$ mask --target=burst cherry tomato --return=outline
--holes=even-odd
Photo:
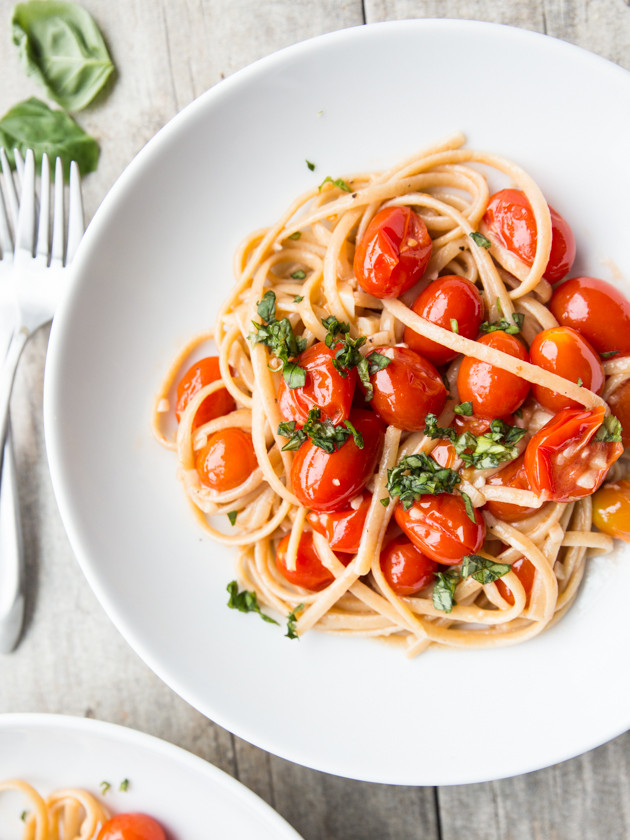
[[[525,592],[527,605],[532,590],[535,577],[535,566],[523,556],[512,564],[511,569],[516,575],[523,586]],[[504,579],[499,578],[496,582],[497,587],[501,595],[510,605],[514,605],[514,596]]]
[[[595,494],[593,498],[593,521],[597,528],[610,536],[630,542],[630,482],[626,480],[621,480],[616,482],[606,483]]]
[[[331,571],[324,566],[317,553],[313,541],[312,532],[303,532],[300,538],[296,555],[296,567],[293,571],[286,566],[286,558],[290,535],[285,536],[280,542],[276,550],[276,564],[279,571],[290,583],[312,591],[320,591],[331,583],[335,578]],[[342,562],[347,563],[351,559],[348,555]]]
[[[483,302],[479,291],[475,285],[465,278],[455,275],[446,275],[438,278],[429,284],[415,300],[412,310],[421,317],[451,331],[453,318],[457,321],[459,334],[474,340],[477,336],[484,312]],[[416,333],[409,327],[405,327],[403,340],[411,348],[421,354],[435,365],[442,365],[455,359],[458,353]]]
[[[460,563],[463,556],[478,551],[484,542],[486,529],[485,522],[479,510],[475,510],[475,523],[468,516],[463,499],[459,496],[448,494],[434,495],[423,495],[406,511],[399,503],[395,509],[395,517],[398,524],[411,541],[428,557],[438,563],[451,565]]]
[[[404,347],[378,347],[378,353],[392,360],[387,366],[379,370],[369,378],[375,391],[370,405],[383,421],[400,429],[408,431],[424,430],[426,414],[431,413],[439,415],[446,401],[447,391],[438,372],[432,364],[414,351]]]
[[[487,479],[487,485],[492,486],[501,486],[527,490],[531,490],[524,464],[524,454],[505,465],[498,473],[496,473]],[[498,519],[508,522],[514,522],[519,521],[529,516],[536,511],[536,508],[525,507],[505,502],[491,501],[486,502],[485,509]]]
[[[179,421],[184,410],[194,395],[203,387],[221,379],[218,357],[206,357],[193,364],[184,375],[178,384],[177,391],[176,416]],[[236,404],[232,396],[224,387],[207,396],[197,410],[193,423],[194,429],[218,417],[229,413],[235,410]]]
[[[350,500],[361,492],[373,474],[381,455],[384,438],[384,425],[373,412],[356,410],[350,413],[350,421],[363,437],[364,448],[359,448],[351,436],[340,448],[330,455],[310,441],[304,442],[295,455],[291,470],[291,480],[293,491],[302,505],[316,511],[333,511],[347,507]]]
[[[604,370],[599,356],[588,342],[574,329],[564,326],[559,326],[542,331],[534,339],[530,347],[530,361],[545,370],[550,371],[579,384],[599,395],[602,391],[604,383]],[[575,401],[540,385],[532,384],[532,391],[535,398],[542,406],[554,412],[567,408],[578,408],[580,404]]]
[[[576,329],[586,338],[598,353],[616,351],[621,354],[630,353],[630,301],[611,284],[598,278],[582,276],[569,279],[555,290],[549,304],[550,309],[560,324]]]
[[[605,410],[602,406],[592,410],[566,409],[557,414],[531,438],[525,452],[525,467],[530,485],[533,491],[549,500],[561,502],[574,501],[591,494],[601,485],[611,465],[619,458],[623,451],[623,444],[592,440],[604,421]]]
[[[140,813],[117,814],[105,822],[98,833],[97,840],[166,840],[165,832],[157,822],[150,816]]]
[[[496,193],[491,197],[483,219],[488,236],[517,257],[528,266],[533,265],[537,244],[537,234],[535,218],[530,204],[526,196],[521,190],[505,189]],[[562,279],[572,267],[576,252],[575,238],[570,227],[564,218],[549,206],[551,218],[552,238],[550,255],[544,275],[549,282],[555,283]]]
[[[438,564],[424,555],[406,536],[400,535],[389,541],[381,551],[380,562],[384,577],[396,595],[414,595],[434,580],[434,574],[439,568]]]
[[[507,371],[470,357],[465,357],[460,366],[457,379],[458,394],[461,402],[472,401],[473,415],[484,418],[497,418],[514,413],[527,397],[530,386],[527,381]],[[493,331],[479,338],[479,342],[523,361],[528,361],[528,354],[522,342],[513,335],[500,331]]]
[[[627,380],[609,396],[608,401],[612,412],[620,422],[622,427],[622,440],[624,447],[630,447],[630,380]]]
[[[231,427],[219,431],[210,436],[205,446],[196,453],[195,465],[201,481],[206,486],[218,492],[225,492],[241,485],[258,466],[251,435],[239,428]]]
[[[336,348],[328,348],[324,342],[318,342],[302,353],[298,360],[299,366],[306,370],[306,380],[304,386],[292,389],[282,379],[278,392],[278,405],[283,418],[288,421],[295,421],[299,427],[306,422],[310,409],[316,407],[320,408],[322,421],[328,419],[334,424],[338,424],[349,417],[356,383],[356,369],[352,369],[344,378],[333,365]]]
[[[335,551],[354,554],[358,551],[367,515],[371,502],[371,494],[365,493],[359,507],[355,508],[350,507],[342,510],[334,511],[309,511],[306,518],[313,529],[327,538],[330,546]]]
[[[398,297],[415,284],[424,273],[432,253],[432,242],[426,227],[419,215],[407,207],[392,206],[380,210],[369,224],[362,239],[357,245],[354,258],[354,275],[363,290],[380,299]]]

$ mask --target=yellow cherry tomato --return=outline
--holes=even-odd
[[[622,480],[605,484],[593,495],[593,521],[597,528],[610,536],[630,542],[630,481]]]

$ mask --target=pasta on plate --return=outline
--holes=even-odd
[[[614,286],[598,278],[568,277],[576,253],[569,223],[547,203],[539,186],[517,165],[496,155],[467,149],[459,133],[384,171],[325,180],[295,200],[274,225],[249,235],[235,255],[235,285],[218,314],[214,331],[194,338],[175,359],[156,398],[153,428],[158,441],[176,452],[179,475],[200,524],[214,539],[239,548],[238,581],[230,584],[230,606],[288,617],[288,636],[301,635],[310,629],[382,638],[416,655],[432,644],[476,648],[515,644],[535,636],[558,620],[575,600],[589,551],[610,551],[613,537],[626,538],[630,488],[624,481],[624,421],[630,418],[630,304]],[[218,354],[190,361],[213,338]],[[492,193],[492,179],[507,185]],[[176,432],[167,428],[175,412]]]

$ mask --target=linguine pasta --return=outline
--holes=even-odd
[[[321,533],[312,533],[314,549],[335,579],[321,591],[309,591],[290,583],[279,571],[276,560],[278,542],[289,534],[286,564],[294,568],[301,535],[310,528],[306,510],[290,484],[294,451],[287,450],[277,395],[282,367],[264,343],[251,342],[252,322],[259,319],[257,307],[267,291],[274,291],[277,316],[288,318],[294,333],[308,346],[326,339],[324,320],[331,316],[349,325],[350,336],[366,336],[363,355],[385,346],[402,345],[405,326],[461,355],[444,371],[451,392],[436,423],[447,428],[455,418],[457,372],[463,356],[480,360],[565,396],[588,409],[609,409],[605,400],[630,377],[628,358],[610,359],[603,364],[607,382],[601,396],[564,377],[426,320],[409,308],[414,294],[380,300],[362,290],[353,274],[353,255],[375,214],[385,206],[411,207],[425,222],[434,246],[424,280],[454,274],[468,279],[480,289],[489,322],[523,315],[522,337],[530,343],[536,334],[559,324],[547,305],[553,289],[543,275],[550,256],[552,231],[549,208],[538,185],[520,167],[498,156],[464,148],[464,136],[457,134],[384,172],[365,172],[315,187],[296,199],[276,223],[247,237],[234,256],[236,282],[218,314],[214,331],[194,338],[175,359],[157,397],[153,425],[157,439],[176,453],[179,475],[200,525],[216,541],[239,548],[238,575],[240,587],[255,594],[259,606],[282,616],[290,615],[298,636],[313,628],[339,634],[377,637],[402,646],[413,656],[432,644],[464,648],[499,647],[531,639],[560,618],[571,607],[583,576],[588,551],[610,551],[612,537],[592,530],[591,496],[568,502],[550,501],[531,490],[491,483],[491,477],[506,465],[478,470],[459,463],[460,489],[485,519],[486,539],[477,556],[510,569],[497,579],[461,575],[454,581],[450,612],[437,605],[430,585],[416,595],[396,595],[383,573],[380,562],[382,546],[393,529],[397,499],[388,496],[388,476],[404,456],[430,452],[439,442],[422,431],[404,431],[390,423],[385,432],[382,455],[367,487],[372,497],[358,549],[348,563],[342,563]],[[538,245],[530,266],[499,245],[481,248],[475,238],[484,233],[483,218],[490,197],[489,171],[526,194],[535,218]],[[251,434],[258,465],[242,485],[219,493],[200,482],[194,458],[212,434],[229,426]],[[164,431],[171,404],[170,394],[190,354],[212,338],[219,351],[221,378],[199,390],[184,409],[174,437]],[[195,429],[194,417],[205,398],[225,388],[237,404],[234,410]],[[527,430],[518,447],[519,452],[552,415],[529,397],[516,424]],[[490,501],[531,508],[531,514],[515,522],[501,521],[483,506]],[[534,568],[530,592],[511,566],[524,559]],[[623,474],[620,461],[610,469],[613,477]],[[234,524],[224,527],[226,513]]]

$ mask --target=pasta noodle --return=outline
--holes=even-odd
[[[443,371],[451,392],[437,418],[437,428],[450,427],[456,417],[458,373],[463,360],[477,360],[562,396],[602,419],[611,413],[606,401],[630,376],[630,362],[624,356],[604,361],[605,385],[599,394],[564,376],[488,344],[427,319],[410,308],[415,293],[377,298],[360,286],[353,268],[354,252],[384,208],[411,208],[423,221],[433,243],[424,281],[454,274],[473,283],[482,295],[488,322],[520,323],[525,341],[559,325],[548,305],[553,288],[544,276],[550,258],[553,234],[551,212],[539,187],[519,166],[498,156],[464,148],[464,136],[458,133],[384,172],[358,174],[322,184],[298,197],[272,227],[254,232],[239,246],[234,263],[236,282],[220,310],[212,336],[217,346],[221,378],[199,387],[182,411],[175,433],[167,433],[176,384],[187,360],[211,338],[210,332],[194,339],[176,358],[157,396],[153,427],[158,441],[176,452],[179,475],[200,525],[218,542],[239,547],[238,575],[240,586],[256,595],[258,605],[290,618],[298,636],[313,628],[338,634],[374,637],[402,646],[412,656],[433,645],[461,648],[499,647],[529,640],[554,623],[572,604],[583,576],[588,551],[610,551],[612,537],[592,530],[592,507],[589,493],[564,502],[527,488],[493,480],[507,464],[481,469],[456,460],[458,491],[483,518],[486,540],[473,556],[487,569],[503,567],[502,575],[442,575],[442,583],[451,580],[450,610],[440,606],[430,584],[415,594],[398,594],[384,573],[380,560],[384,544],[395,531],[397,499],[390,493],[392,470],[407,456],[429,455],[440,442],[426,430],[387,426],[378,463],[365,488],[369,501],[358,547],[343,559],[315,527],[290,478],[296,452],[288,448],[278,396],[283,363],[262,340],[252,340],[252,321],[265,328],[260,306],[269,290],[274,293],[274,318],[285,318],[303,348],[326,341],[330,317],[348,325],[352,340],[364,335],[363,358],[384,347],[404,347],[405,327],[458,356]],[[490,196],[489,178],[507,182],[525,194],[535,220],[536,248],[529,265],[490,237],[484,217]],[[257,463],[243,483],[223,491],[201,481],[196,458],[212,436],[230,427],[250,434]],[[295,572],[302,535],[312,532],[313,548],[332,580],[319,591],[291,583],[278,567],[278,545],[286,537],[285,566]],[[522,432],[512,460],[555,415],[529,396],[515,424]],[[234,401],[232,410],[199,425],[194,423],[200,405],[222,390]],[[522,507],[526,514],[511,522],[491,513],[488,502]],[[624,458],[611,467],[610,477],[624,475]],[[350,502],[355,511],[366,498],[362,490]],[[528,563],[531,581],[516,572]],[[232,524],[224,528],[224,514],[230,514]]]

